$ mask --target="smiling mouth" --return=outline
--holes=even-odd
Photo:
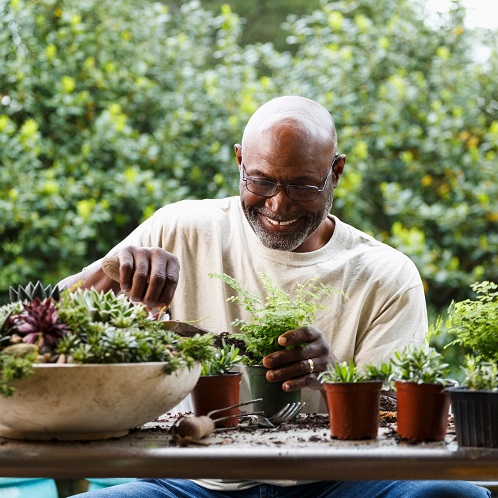
[[[294,223],[298,220],[297,218],[292,220],[284,221],[280,221],[274,220],[270,218],[266,217],[269,223],[275,226],[285,226],[290,225]]]

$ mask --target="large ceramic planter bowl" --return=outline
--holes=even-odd
[[[197,364],[191,369],[186,368],[178,370],[171,374],[164,374],[164,363],[131,363],[127,364],[102,364],[88,365],[66,364],[37,364],[33,375],[14,384],[16,390],[12,397],[0,396],[0,435],[16,439],[61,440],[81,440],[102,439],[126,435],[132,429],[155,419],[175,406],[191,392],[199,378],[201,366]]]

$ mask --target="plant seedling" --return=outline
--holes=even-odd
[[[393,372],[391,363],[383,363],[379,366],[372,364],[368,364],[361,368],[355,365],[352,357],[348,362],[338,362],[333,365],[329,365],[327,370],[319,374],[319,378],[322,382],[333,383],[338,383],[342,382],[346,383],[359,382],[378,380],[382,381],[385,386],[389,386],[392,378]]]
[[[317,281],[317,278],[311,279],[302,284],[297,284],[294,296],[275,286],[269,276],[262,274],[261,278],[266,291],[266,295],[246,290],[233,278],[226,274],[210,274],[211,277],[220,278],[239,294],[229,298],[229,302],[240,302],[250,314],[250,320],[237,319],[231,324],[239,329],[247,348],[248,364],[253,365],[261,364],[264,357],[282,348],[278,343],[279,336],[286,332],[312,323],[318,310],[326,308],[320,303],[324,296],[329,296],[333,293],[341,292]]]
[[[226,344],[224,340],[222,340],[222,346],[215,349],[213,357],[209,360],[203,363],[202,366],[201,375],[205,376],[222,375],[228,374],[232,368],[243,363],[244,357],[239,354],[239,349],[233,344]]]
[[[446,329],[448,333],[457,337],[448,346],[456,344],[466,347],[483,360],[498,363],[498,285],[488,281],[474,283],[471,287],[477,296],[475,300],[468,299],[460,302],[453,301],[448,308],[448,315],[446,323]]]
[[[442,355],[433,348],[425,344],[421,346],[410,344],[400,351],[396,351],[391,359],[393,366],[395,379],[418,383],[425,383],[436,384],[434,383],[446,384],[447,382],[444,377],[449,373],[449,365],[443,362]]]
[[[464,382],[463,382],[467,389],[471,390],[494,391],[498,391],[498,365],[491,362],[477,362],[475,358],[467,356],[465,364],[463,368],[465,375]]]

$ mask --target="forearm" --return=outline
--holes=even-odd
[[[93,265],[88,268],[76,274],[67,277],[58,283],[59,288],[70,288],[75,287],[86,289],[93,288],[99,291],[106,291],[111,290],[117,293],[120,291],[120,285],[105,274],[100,265]]]

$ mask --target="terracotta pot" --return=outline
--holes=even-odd
[[[366,381],[355,383],[324,383],[323,386],[326,394],[330,420],[330,428],[332,436],[341,439],[367,439],[376,438],[378,433],[379,419],[380,396],[382,381]]]
[[[266,374],[268,369],[261,365],[247,367],[249,379],[251,395],[253,399],[263,398],[263,400],[253,404],[254,411],[263,411],[266,417],[270,417],[276,413],[288,403],[293,403],[300,402],[301,398],[301,391],[286,392],[282,388],[283,382],[269,382],[266,378]]]
[[[239,403],[241,375],[242,377],[242,372],[234,372],[223,375],[201,376],[198,381],[191,394],[195,416],[203,416],[212,411],[234,405]],[[215,427],[230,427],[238,425],[238,417],[239,407],[235,408],[214,414],[213,419],[220,418],[233,415],[233,417],[217,422]]]
[[[450,396],[458,445],[463,446],[481,447],[498,448],[498,392],[468,390],[463,387],[450,389]]]
[[[447,429],[450,399],[449,393],[442,384],[419,384],[414,382],[396,381],[397,401],[397,430],[400,437],[420,441],[444,441]]]

